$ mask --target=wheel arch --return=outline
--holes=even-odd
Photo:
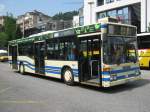
[[[63,81],[63,74],[66,68],[67,69],[68,68],[69,70],[70,68],[72,72],[72,68],[70,66],[66,65],[64,65],[61,70],[61,78]]]

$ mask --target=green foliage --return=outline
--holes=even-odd
[[[0,32],[0,48],[5,48],[3,47],[7,46],[7,42],[8,36],[5,32]]]
[[[12,14],[8,14],[10,15],[6,14],[8,15],[5,17],[4,23],[4,27],[2,32],[0,32],[0,46],[1,48],[6,47],[7,47],[7,45],[8,41],[16,39],[18,39],[18,37],[22,37],[22,34],[20,30],[19,26],[16,25],[16,20],[17,19],[13,18]]]
[[[16,28],[17,30],[16,25],[16,19],[15,19],[11,16],[7,16],[5,17],[4,26],[4,31],[7,35],[8,37],[8,41],[15,39],[16,35]]]
[[[63,13],[61,12],[57,14],[52,17],[54,21],[55,20],[72,20],[74,15],[78,15],[78,11],[70,11],[72,12],[67,12]]]
[[[16,35],[15,39],[18,39],[22,37],[22,34],[21,29],[17,24],[16,31]]]

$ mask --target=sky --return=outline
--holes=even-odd
[[[61,12],[65,12],[70,11],[77,10],[81,7],[83,6],[83,0],[0,0],[0,16],[5,15],[6,15],[8,11],[8,13],[12,13],[14,15],[12,16],[18,17],[16,16],[22,15],[27,12],[29,12],[35,10],[42,12],[50,16],[52,16],[56,14],[57,13]]]

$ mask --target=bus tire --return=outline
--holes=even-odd
[[[65,84],[70,85],[68,86],[73,86],[74,84],[74,79],[72,70],[70,68],[66,68],[63,73],[63,77]]]
[[[19,68],[19,72],[23,75],[25,75],[25,69],[23,64],[20,64]]]

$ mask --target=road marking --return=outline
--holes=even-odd
[[[9,100],[11,101],[7,100],[2,100],[4,101],[0,101],[0,103],[6,104],[10,103],[15,104],[43,104],[43,102],[33,101],[28,100],[20,101],[19,100],[17,101]]]
[[[0,94],[5,92],[10,89],[12,88],[10,87],[0,90]]]

